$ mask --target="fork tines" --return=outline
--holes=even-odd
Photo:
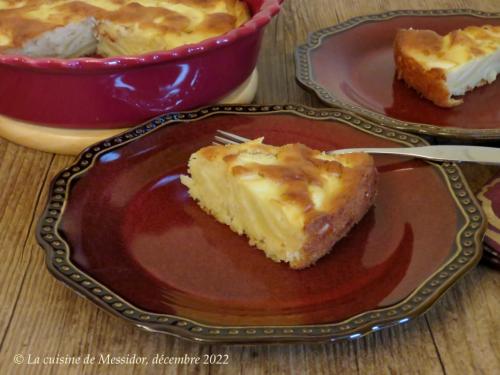
[[[229,144],[238,144],[243,143],[249,141],[249,139],[242,137],[232,133],[220,130],[217,130],[217,134],[214,136],[214,140],[213,144],[220,144],[224,145]]]

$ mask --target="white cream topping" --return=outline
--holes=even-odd
[[[450,70],[447,73],[447,86],[451,96],[459,96],[463,95],[468,91],[473,89],[486,83],[492,83],[500,72],[500,48],[497,51],[491,54],[477,58],[465,64]]]

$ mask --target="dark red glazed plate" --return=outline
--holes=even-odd
[[[487,221],[487,225],[483,242],[484,242],[484,260],[496,268],[500,270],[500,174],[493,177],[493,178],[490,182],[486,184],[478,194],[478,198],[481,205]]]
[[[376,157],[380,178],[379,192],[375,205],[353,230],[314,266],[298,272],[267,259],[262,252],[205,213],[190,199],[184,186],[178,181],[192,152],[210,143],[217,128],[251,138],[265,136],[266,143],[279,145],[299,141],[312,147],[326,150],[345,147],[419,145],[427,144],[422,139],[364,121],[344,111],[310,109],[298,106],[205,107],[196,112],[165,115],[112,139],[106,140],[84,151],[73,165],[62,171],[54,179],[46,209],[39,223],[38,240],[46,251],[48,268],[60,280],[107,310],[144,328],[197,340],[234,342],[311,340],[357,337],[389,325],[405,322],[423,312],[461,275],[476,264],[481,255],[480,241],[484,228],[483,216],[458,167],[453,164],[435,164],[397,157]]]
[[[408,131],[436,136],[463,139],[500,139],[500,80],[472,91],[465,96],[463,105],[448,109],[438,107],[422,97],[403,82],[396,79],[392,45],[396,31],[401,28],[430,29],[442,34],[471,25],[500,25],[500,13],[488,13],[472,10],[419,10],[417,11],[393,11],[381,14],[358,17],[337,25],[311,33],[306,44],[299,47],[296,52],[297,79],[304,86],[314,91],[322,101],[330,105],[346,109],[391,127]]]

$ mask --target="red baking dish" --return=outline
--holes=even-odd
[[[53,58],[31,58],[23,56],[0,55],[0,114],[16,119],[54,127],[84,129],[121,128],[142,122],[161,113],[186,110],[215,102],[244,82],[255,68],[264,28],[278,11],[283,0],[245,0],[253,15],[248,22],[224,35],[208,39],[199,43],[182,46],[172,50],[125,57],[61,59]]]

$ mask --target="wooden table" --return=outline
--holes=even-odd
[[[356,341],[320,344],[241,346],[204,345],[187,342],[166,336],[144,332],[104,312],[55,281],[45,268],[43,252],[36,242],[34,234],[36,223],[46,199],[48,184],[55,173],[70,163],[72,158],[29,150],[0,139],[0,347],[0,374],[147,374],[152,373],[249,374],[302,373],[315,374],[327,373],[406,374],[500,374],[500,273],[481,265],[467,274],[425,315],[405,325],[381,331]],[[283,11],[267,30],[259,65],[260,83],[256,103],[300,103],[312,106],[322,106],[316,98],[299,87],[295,82],[293,54],[296,45],[304,41],[308,32],[360,15],[411,7],[424,9],[454,7],[471,7],[487,11],[500,11],[500,0],[415,0],[411,2],[398,0],[286,0]],[[87,355],[96,356],[101,354],[114,356],[135,355],[151,357],[158,353],[169,356],[200,355],[204,353],[229,354],[229,364],[208,366],[158,365],[60,365],[26,364],[28,360],[66,355],[83,358]],[[465,166],[465,174],[476,191],[496,170],[478,166]],[[25,364],[18,365],[13,362],[16,354],[24,355]]]

